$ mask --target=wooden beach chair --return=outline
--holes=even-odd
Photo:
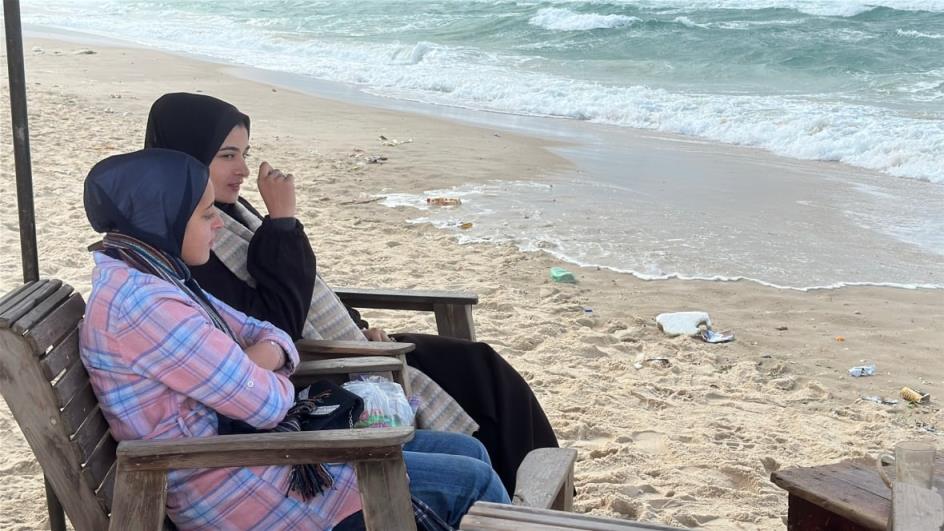
[[[341,288],[333,290],[345,304],[355,308],[424,311],[432,311],[435,316],[439,336],[440,335],[476,341],[472,315],[472,306],[478,303],[478,297],[475,293],[463,292],[407,290],[390,290]]]
[[[343,303],[354,308],[369,309],[402,310],[434,312],[438,334],[440,335],[475,341],[474,323],[472,316],[472,306],[478,304],[478,297],[476,293],[445,291],[338,288],[333,290]],[[100,250],[102,241],[98,241],[86,247],[89,251]]]
[[[56,279],[28,283],[0,299],[0,391],[45,474],[52,530],[64,529],[63,508],[76,531],[94,531],[106,529],[160,529],[163,522],[168,469],[297,464],[313,462],[353,462],[361,489],[365,515],[369,529],[415,529],[401,447],[412,438],[413,428],[401,428],[220,436],[182,441],[114,441],[90,385],[89,377],[79,358],[78,329],[86,306],[80,294]],[[568,508],[576,451],[565,449],[537,452],[519,473],[520,501]],[[402,381],[403,364],[399,356],[412,347],[378,344],[379,348],[398,357],[361,355],[351,360],[310,361],[299,364],[296,383],[344,372],[391,372]],[[541,489],[521,476],[541,467],[532,479],[543,484]]]

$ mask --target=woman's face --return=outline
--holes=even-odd
[[[218,230],[224,225],[214,204],[214,185],[212,180],[209,180],[203,195],[187,224],[184,236],[181,252],[181,257],[188,266],[197,266],[205,264],[209,259],[213,241]]]
[[[224,140],[209,166],[210,179],[215,187],[215,201],[229,204],[236,203],[241,185],[250,173],[246,163],[246,158],[250,149],[248,132],[245,126],[241,124],[234,127]]]

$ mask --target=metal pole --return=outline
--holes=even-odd
[[[13,139],[22,266],[24,282],[28,282],[39,278],[37,247],[33,198],[25,78],[20,9],[18,0],[4,0],[4,14],[10,100],[13,131]]]

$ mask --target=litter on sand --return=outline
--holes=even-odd
[[[878,404],[887,405],[895,405],[900,401],[893,399],[887,399],[877,395],[875,396],[862,396],[861,400],[873,402]]]
[[[414,139],[410,138],[402,141],[395,139],[389,139],[383,135],[380,135],[379,138],[383,146],[397,146],[403,144],[412,143]]]
[[[928,404],[930,401],[930,394],[920,391],[918,391],[906,386],[901,389],[900,394],[901,398],[914,404]]]
[[[876,372],[876,365],[873,363],[864,365],[858,366],[853,367],[848,370],[850,376],[855,377],[859,377],[874,376]]]
[[[464,222],[459,225],[459,229],[466,230],[470,229],[474,226],[472,222]]]
[[[710,330],[711,324],[709,316],[706,312],[691,311],[689,312],[678,312],[664,313],[657,315],[656,321],[660,329],[667,335],[671,337],[681,335],[694,336],[700,334],[702,330],[702,324]]]
[[[729,331],[717,332],[709,328],[701,332],[698,337],[708,343],[722,343],[729,342],[734,340],[734,335],[733,331]]]
[[[549,273],[550,277],[554,282],[563,283],[577,283],[575,276],[569,271],[563,268],[559,267],[551,267]]]
[[[457,198],[443,197],[427,197],[426,200],[427,204],[438,206],[445,206],[449,207],[454,206],[458,206],[462,204],[461,199]]]

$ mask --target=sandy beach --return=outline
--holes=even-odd
[[[468,290],[481,296],[474,314],[478,339],[491,343],[524,375],[543,404],[563,446],[578,449],[576,511],[706,529],[784,529],[787,494],[769,482],[770,473],[784,467],[819,464],[879,453],[904,439],[930,439],[944,449],[944,372],[943,291],[855,287],[804,292],[776,289],[750,282],[642,281],[633,276],[567,264],[542,253],[524,253],[509,245],[458,245],[451,234],[426,225],[406,223],[415,212],[381,206],[376,196],[389,189],[415,192],[492,179],[534,179],[573,170],[569,161],[551,152],[546,140],[419,115],[339,102],[232,76],[227,67],[147,50],[28,37],[25,43],[33,169],[41,275],[61,279],[87,295],[92,261],[84,248],[96,239],[85,218],[81,197],[84,176],[94,163],[106,156],[141,148],[148,107],[160,94],[176,91],[204,92],[234,103],[252,118],[252,165],[265,160],[298,176],[299,215],[312,241],[323,276],[335,286]],[[4,403],[0,408],[0,529],[48,529],[40,469]],[[14,289],[21,279],[7,84],[0,89],[3,155],[0,171],[0,293]],[[653,321],[661,311],[707,310],[717,328],[735,330],[736,342],[712,346],[688,337],[666,338]],[[431,314],[366,312],[372,324],[393,331],[434,331]],[[905,384],[932,393],[930,406],[882,405],[859,398],[876,395],[893,399]],[[551,266],[563,266],[576,273],[578,284],[554,284],[547,276]],[[852,379],[846,370],[866,359],[878,364],[876,377]],[[245,196],[262,205],[252,183],[246,183]],[[379,136],[411,143],[382,145]],[[382,164],[367,163],[374,154],[388,157]],[[644,361],[667,357],[669,366]]]

